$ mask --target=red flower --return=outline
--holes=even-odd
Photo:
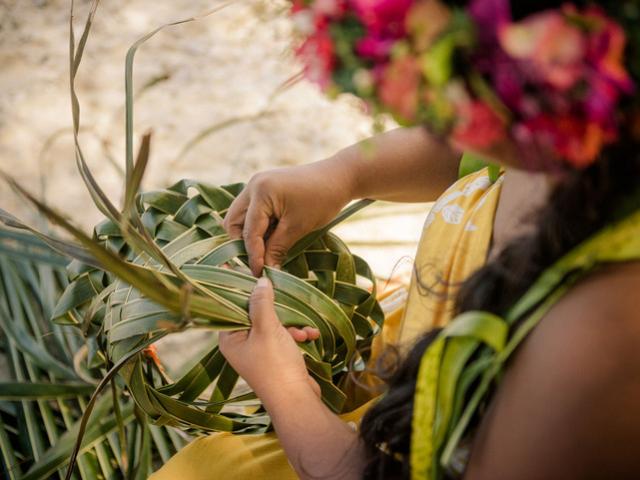
[[[482,150],[487,149],[506,137],[506,131],[504,121],[485,103],[477,100],[458,106],[458,111],[459,121],[455,127],[452,135],[452,139],[461,146],[475,150]]]
[[[311,36],[298,48],[297,53],[304,63],[305,69],[305,76],[311,81],[320,85],[322,89],[326,89],[332,84],[332,74],[335,66],[334,45],[327,29],[319,29]]]
[[[609,143],[615,139],[615,132],[604,127],[595,122],[589,122],[580,117],[569,115],[561,116],[541,115],[518,126],[528,132],[528,136],[567,161],[576,168],[583,168],[594,162],[605,144]]]
[[[411,57],[404,57],[391,63],[384,69],[379,87],[379,94],[381,102],[395,115],[400,117],[399,120],[406,122],[414,121],[419,104],[419,95],[420,73],[419,66],[415,58]]]

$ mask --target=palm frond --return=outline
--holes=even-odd
[[[95,385],[84,381],[75,369],[74,358],[86,341],[79,330],[61,326],[49,321],[56,300],[68,284],[66,271],[59,265],[62,258],[33,235],[0,229],[0,319],[2,323],[0,348],[9,360],[10,381],[0,382],[0,450],[2,454],[2,477],[10,479],[38,479],[62,477],[77,437],[78,425]],[[93,416],[95,420],[85,435],[77,468],[73,470],[75,479],[122,478],[127,467],[121,463],[121,452],[129,447],[117,439],[117,429],[125,429],[127,438],[134,438],[138,429],[132,413],[135,404],[126,396],[120,395],[116,398],[121,415],[116,415],[112,396],[102,396]],[[172,443],[167,427],[156,427],[152,442],[143,451],[137,446],[130,458],[132,465],[138,465],[143,457],[152,459],[153,463],[144,472],[148,474],[185,443],[178,436],[178,445]],[[38,256],[31,256],[35,244],[38,248]]]

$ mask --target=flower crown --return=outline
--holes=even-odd
[[[513,140],[523,155],[524,167],[536,169],[557,167],[559,159],[566,166],[581,168],[592,163],[604,147],[616,141],[622,124],[622,99],[634,93],[635,85],[624,63],[627,38],[623,27],[608,12],[613,9],[615,18],[629,14],[629,3],[637,10],[637,1],[620,1],[606,11],[595,5],[579,8],[569,3],[557,9],[544,10],[517,21],[513,20],[509,0],[471,0],[466,8],[450,6],[438,0],[294,0],[292,11],[295,24],[304,39],[296,51],[304,63],[306,76],[330,93],[352,93],[365,100],[373,113],[389,113],[402,125],[426,125],[436,133],[448,136],[464,149],[482,152],[506,139]]]

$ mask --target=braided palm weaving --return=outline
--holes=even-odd
[[[167,377],[154,352],[144,348],[162,336],[193,328],[236,330],[249,328],[248,299],[256,280],[245,265],[246,255],[242,241],[229,239],[221,224],[228,207],[244,186],[240,184],[218,187],[183,179],[166,190],[141,193],[135,199],[136,210],[147,234],[184,278],[179,279],[162,264],[131,246],[117,224],[108,220],[95,227],[94,236],[101,244],[131,264],[153,272],[166,282],[181,284],[183,312],[158,303],[104,270],[75,261],[69,266],[70,284],[61,298],[54,314],[59,322],[72,323],[83,329],[88,339],[87,369],[105,367],[126,360],[120,372],[138,406],[157,424],[176,426],[197,431],[257,432],[267,429],[270,421],[251,391],[237,392],[238,377],[215,346],[201,356],[181,378],[175,381]],[[274,283],[278,316],[286,326],[311,326],[319,329],[322,335],[317,341],[300,344],[309,372],[320,385],[324,401],[334,412],[341,412],[346,396],[340,389],[351,367],[360,368],[368,358],[370,344],[382,326],[383,314],[376,300],[375,280],[367,264],[360,258],[353,255],[339,238],[324,229],[306,237],[293,247],[281,270],[267,269],[266,273]],[[216,308],[198,316],[189,307],[199,294]],[[339,219],[362,207],[361,203],[346,211]],[[252,405],[251,410],[234,408],[230,410],[223,407]],[[358,285],[367,282],[367,289]]]

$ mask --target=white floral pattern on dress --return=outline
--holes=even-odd
[[[472,220],[469,220],[465,226],[464,228],[466,232],[467,231],[472,232],[470,231],[475,231],[479,228],[470,221]]]
[[[446,223],[453,224],[457,224],[461,223],[464,213],[464,209],[457,205],[449,205],[444,207],[442,211],[442,215],[443,219]]]
[[[442,209],[455,200],[464,194],[460,191],[454,191],[444,196],[436,202],[432,209],[435,213],[439,213]]]
[[[460,190],[456,190],[445,193],[433,206],[425,221],[423,230],[426,230],[436,219],[440,213],[444,221],[450,224],[460,224],[466,212],[459,206],[452,203],[462,197],[468,197],[480,190],[485,191],[491,186],[491,181],[488,175],[484,175],[475,179]],[[466,231],[474,231],[478,228],[470,223],[464,226]],[[484,201],[484,198],[477,207],[478,209]]]
[[[474,180],[463,188],[462,194],[467,197],[468,197],[474,193],[479,190],[487,190],[491,184],[489,176],[483,176]]]

